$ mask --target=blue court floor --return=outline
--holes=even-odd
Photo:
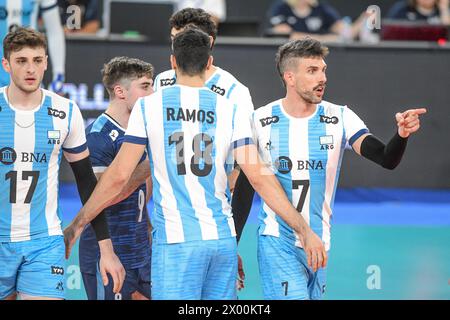
[[[450,299],[450,190],[368,189],[339,189],[337,193],[332,226],[332,246],[330,251],[325,299]],[[256,195],[251,213],[239,245],[239,251],[243,259],[246,273],[245,288],[239,294],[239,299],[262,299],[256,255],[257,216],[260,206],[260,199]],[[78,247],[75,247],[67,263],[66,286],[68,299],[86,299],[78,265]],[[60,189],[60,197],[64,223],[69,223],[80,207],[75,185],[63,184]]]

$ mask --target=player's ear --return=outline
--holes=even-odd
[[[209,56],[208,62],[207,63],[206,70],[209,70],[213,64],[213,56]]]
[[[115,97],[119,99],[125,99],[125,93],[122,87],[118,84],[117,84],[113,87],[114,95]]]
[[[210,43],[210,47],[212,50],[214,43],[214,38],[211,36],[209,36]]]
[[[175,70],[177,69],[176,59],[174,55],[172,55],[170,56],[171,68]]]
[[[294,85],[294,74],[291,72],[289,71],[287,71],[283,73],[283,78],[286,85],[286,86],[290,86]]]
[[[2,60],[2,64],[3,68],[6,72],[10,73],[10,66],[9,61],[5,58],[3,56]]]

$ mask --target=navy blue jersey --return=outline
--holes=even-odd
[[[128,198],[106,209],[110,233],[114,248],[116,254],[120,259],[125,268],[130,269],[134,269],[142,267],[146,262],[150,261],[150,247],[148,231],[148,216],[145,199],[146,191],[146,185],[142,184],[139,188],[134,191]],[[92,164],[95,173],[102,173],[111,163],[119,151],[124,137],[125,129],[121,128],[119,124],[106,114],[101,114],[86,130],[86,136]],[[99,250],[95,234],[91,226],[92,225],[88,225],[81,235],[79,252],[80,266],[82,272],[95,273],[99,254]],[[145,160],[145,153],[141,161]]]
[[[283,2],[284,3],[279,3],[273,6],[270,16],[270,23],[272,27],[282,24],[287,24],[296,32],[300,32],[318,34],[323,34],[330,33],[330,29],[336,21],[337,22],[340,18],[339,14],[332,6],[325,4],[319,4],[313,7],[309,15],[305,17],[298,17],[296,14],[288,4]]]

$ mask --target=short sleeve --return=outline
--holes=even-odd
[[[233,126],[232,141],[231,139],[233,149],[244,145],[253,144],[253,140],[252,127],[250,122],[251,120],[244,108],[239,108],[235,103],[234,107],[233,120]]]
[[[132,110],[123,142],[133,143],[135,144],[146,145],[148,140],[147,135],[146,126],[145,109],[145,105],[146,101],[145,98],[139,98],[136,103]]]
[[[233,90],[230,97],[230,101],[231,101],[239,106],[237,107],[243,109],[249,119],[251,119],[253,111],[254,111],[254,106],[252,100],[252,98],[249,91],[245,86],[240,85],[235,89]]]
[[[345,136],[346,140],[350,146],[360,137],[364,134],[368,133],[369,131],[367,127],[363,121],[348,107],[344,107],[343,114],[343,124],[345,132]]]
[[[87,148],[86,138],[85,134],[84,123],[81,113],[78,107],[75,103],[71,102],[71,104],[68,117],[69,117],[68,122],[68,134],[62,146],[63,151],[76,154],[85,151]]]
[[[111,164],[115,156],[114,147],[112,143],[106,139],[104,135],[100,132],[95,132],[87,134],[87,142],[89,150],[91,163],[93,168],[94,173],[101,173],[105,171],[107,167]]]

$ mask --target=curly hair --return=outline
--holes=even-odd
[[[170,18],[169,22],[170,28],[174,28],[178,30],[182,29],[189,25],[193,25],[197,27],[204,32],[213,38],[213,44],[217,36],[217,28],[212,19],[211,15],[202,9],[198,8],[186,8],[177,12]]]
[[[26,47],[35,48],[42,48],[47,52],[47,43],[45,35],[35,30],[30,28],[19,27],[11,31],[7,34],[3,41],[3,48],[4,56],[8,61],[12,52],[16,52]]]

